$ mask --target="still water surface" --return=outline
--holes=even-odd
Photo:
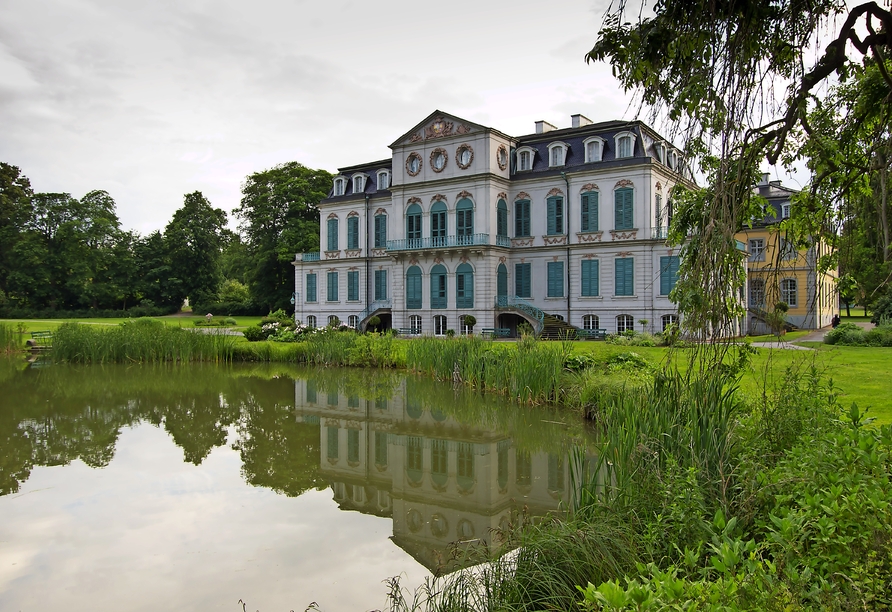
[[[402,574],[405,585],[420,585],[426,576],[446,572],[457,546],[492,541],[492,530],[515,520],[518,512],[539,515],[556,511],[569,494],[568,449],[591,441],[583,424],[566,414],[527,408],[426,379],[389,372],[261,366],[53,366],[27,369],[20,362],[0,360],[0,610],[153,610],[242,610],[239,599],[260,612],[302,610],[314,600],[325,611],[372,609],[385,606],[385,578]]]

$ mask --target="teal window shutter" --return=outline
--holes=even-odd
[[[469,199],[464,198],[456,204],[456,215],[457,219],[456,236],[469,236],[473,235],[473,204]]]
[[[327,277],[327,300],[333,302],[339,300],[338,293],[338,272],[328,272]]]
[[[464,263],[457,268],[456,275],[456,308],[473,308],[474,283],[473,274],[473,269],[470,264]]]
[[[554,196],[547,199],[547,235],[558,235],[563,233],[563,197]]]
[[[634,258],[617,258],[615,261],[615,295],[622,296],[634,296]]]
[[[508,293],[508,275],[506,266],[504,264],[500,263],[497,269],[497,297],[507,297]]]
[[[431,309],[443,309],[447,308],[447,274],[445,266],[438,264],[431,269],[430,277],[431,285]]]
[[[347,249],[359,249],[359,216],[354,216],[352,217],[348,217],[347,222]]]
[[[374,244],[375,248],[385,248],[387,238],[386,225],[387,219],[386,215],[379,214],[374,217],[375,224],[374,227]]]
[[[327,231],[328,235],[327,246],[327,250],[332,251],[338,250],[338,219],[335,218],[327,220]]]
[[[633,229],[633,190],[630,188],[622,188],[615,191],[615,229],[620,230],[624,230]]]
[[[406,281],[406,305],[407,309],[422,309],[422,274],[419,266],[411,266],[407,272]]]
[[[502,199],[499,199],[497,206],[497,236],[508,237],[508,211],[506,202]]]
[[[527,298],[531,297],[531,263],[519,263],[515,265],[515,295],[518,297]]]
[[[311,273],[306,275],[306,302],[317,302],[317,277],[315,273]]]
[[[564,267],[563,262],[547,262],[547,297],[563,297],[564,293],[564,284],[563,273]]]
[[[387,300],[387,270],[375,270],[375,291],[374,300]]]
[[[413,204],[408,208],[406,217],[407,229],[406,239],[410,240],[420,240],[422,237],[422,219],[421,208],[417,204]]]
[[[679,266],[679,256],[666,256],[660,258],[660,295],[668,295],[676,285]]]
[[[348,271],[348,275],[347,279],[348,283],[348,295],[347,297],[348,301],[359,301],[359,271]]]
[[[531,235],[530,216],[530,200],[520,200],[515,203],[515,237],[527,237]]]
[[[581,205],[581,232],[593,232],[598,231],[599,227],[598,220],[599,196],[599,192],[590,192],[582,194]]]
[[[582,260],[581,271],[582,276],[581,281],[581,296],[599,296],[599,260],[595,259]]]

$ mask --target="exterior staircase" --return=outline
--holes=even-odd
[[[563,320],[553,315],[545,313],[544,318],[544,323],[542,331],[539,335],[539,338],[545,340],[553,340],[576,339],[577,335],[577,328]]]

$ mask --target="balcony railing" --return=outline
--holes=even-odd
[[[392,308],[391,300],[387,299],[383,300],[377,300],[373,302],[364,310],[359,314],[359,320],[360,324],[374,312],[380,309],[387,308]]]
[[[320,259],[320,252],[313,252],[311,253],[307,253],[297,254],[297,261],[302,261],[306,262],[319,261]]]
[[[661,239],[665,240],[668,239],[669,227],[652,227],[652,239]]]
[[[495,299],[495,307],[501,309],[513,309],[523,312],[528,315],[536,321],[536,325],[534,327],[534,331],[537,335],[541,333],[544,326],[544,320],[545,312],[524,299],[516,296],[497,296]]]
[[[490,235],[481,233],[477,234],[458,236],[430,237],[409,239],[393,240],[387,241],[386,249],[389,251],[398,251],[419,250],[443,248],[451,248],[484,245],[490,245]]]
[[[508,236],[496,235],[496,245],[503,247],[510,247],[511,245],[510,239]]]

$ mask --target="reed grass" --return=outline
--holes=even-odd
[[[16,350],[20,347],[21,341],[20,336],[10,323],[0,323],[0,350],[8,353]]]

